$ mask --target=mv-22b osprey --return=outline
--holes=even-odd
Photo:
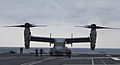
[[[64,45],[67,44],[71,44],[72,47],[72,43],[77,43],[90,42],[90,46],[91,50],[95,50],[95,45],[96,41],[97,33],[96,29],[115,29],[117,28],[112,28],[106,27],[96,26],[96,24],[94,24],[83,26],[74,26],[77,27],[83,27],[91,29],[90,36],[89,37],[77,38],[58,38],[44,37],[40,37],[32,36],[30,30],[31,27],[40,27],[38,26],[43,27],[45,27],[45,25],[40,25],[42,26],[38,25],[34,25],[29,23],[25,23],[24,25],[21,25],[9,26],[6,27],[21,27],[25,28],[24,31],[24,36],[25,48],[28,49],[30,48],[30,41],[45,42],[49,42],[51,47],[51,44],[54,44],[53,48],[50,49],[50,53],[51,55],[60,54],[64,54],[66,49],[69,49]]]

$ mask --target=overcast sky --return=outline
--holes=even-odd
[[[32,33],[32,35],[38,36],[42,36],[49,37],[49,33],[52,33],[52,37],[58,37],[69,38],[71,33],[75,34],[74,35],[74,37],[87,37],[89,36],[89,32],[90,30],[82,28],[76,28],[73,26],[78,25],[86,25],[94,23],[98,25],[111,27],[120,28],[120,0],[0,0],[0,31],[0,46],[14,46],[19,47],[24,46],[23,31],[25,29],[19,28],[3,28],[2,26],[18,24],[24,24],[25,22],[29,22],[33,24],[44,24],[48,26],[49,27],[43,28],[33,28],[31,29]],[[96,44],[97,48],[120,48],[120,30],[98,30],[98,35]],[[42,42],[43,43],[37,42],[31,42],[31,46],[34,47],[49,47],[49,44]],[[87,44],[83,44],[79,43],[81,44],[74,44],[73,47],[80,48],[89,48],[89,43]],[[67,46],[70,47],[70,45]]]

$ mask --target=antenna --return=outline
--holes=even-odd
[[[50,39],[52,37],[52,33],[50,33]],[[51,46],[51,41],[50,43],[50,48]]]
[[[73,33],[71,33],[71,38],[73,38]]]
[[[73,33],[71,33],[71,38],[73,38]],[[73,46],[72,42],[71,44],[71,48]]]

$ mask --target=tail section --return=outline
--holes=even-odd
[[[73,38],[73,33],[71,33],[71,38]],[[71,44],[71,48],[73,46],[72,42]]]
[[[51,39],[52,35],[50,32],[50,37]],[[52,44],[50,41],[50,46],[51,48],[51,44]]]

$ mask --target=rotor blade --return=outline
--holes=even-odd
[[[96,26],[96,29],[120,29],[118,28],[114,28],[106,27]]]
[[[114,28],[108,27],[98,26],[95,24],[91,24],[90,28],[101,29],[117,29],[119,28]]]
[[[14,25],[12,26],[2,26],[5,27],[25,27],[25,25]]]
[[[83,27],[88,28],[90,26],[88,25],[84,26],[73,26],[76,27]]]
[[[31,24],[27,25],[19,25],[7,26],[2,26],[5,27],[48,27],[45,25],[38,25]]]
[[[90,25],[86,25],[84,26],[73,26],[76,27],[88,27]]]
[[[31,26],[38,27],[48,27],[45,25],[33,25]]]
[[[107,27],[97,26],[88,25],[84,26],[74,26],[77,27],[81,27],[90,28],[103,29],[115,29],[120,30],[120,28],[115,28]]]

